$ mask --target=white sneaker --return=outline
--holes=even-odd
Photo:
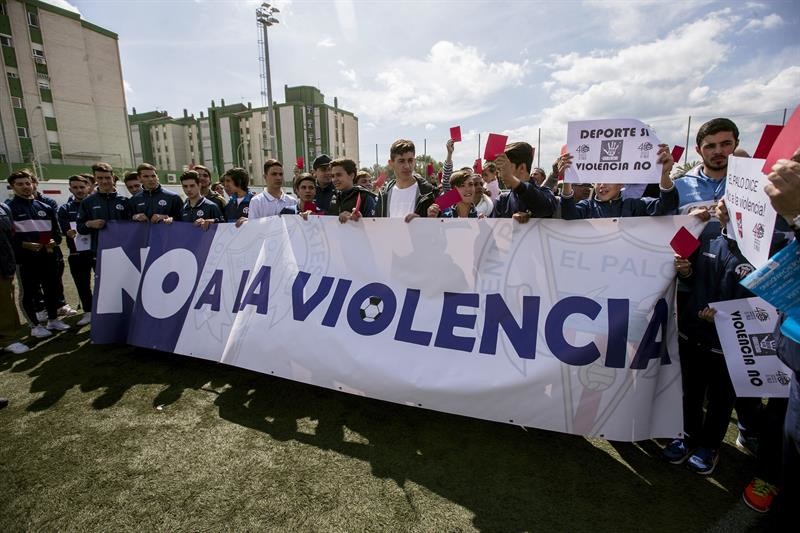
[[[43,310],[41,311],[36,312],[36,320],[40,323],[46,322],[48,319],[47,310]]]
[[[60,320],[56,319],[54,320],[49,320],[46,325],[46,329],[50,330],[63,331],[67,330],[71,327]]]
[[[21,354],[26,352],[30,350],[28,346],[20,342],[15,342],[5,347],[4,349],[14,354]]]
[[[91,312],[86,312],[76,324],[78,326],[82,326],[90,324],[92,316],[91,317]]]
[[[77,311],[70,306],[69,305],[65,305],[58,309],[58,316],[66,317],[68,316],[72,316],[77,314]]]
[[[37,325],[31,328],[31,336],[37,338],[44,338],[53,334],[43,326]]]

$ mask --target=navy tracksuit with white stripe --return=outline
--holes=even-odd
[[[23,310],[30,324],[36,324],[36,309],[37,297],[40,287],[44,296],[45,304],[49,320],[56,319],[59,305],[60,279],[56,249],[44,247],[53,239],[57,246],[61,241],[61,234],[54,209],[47,204],[38,200],[21,198],[16,196],[6,202],[10,209],[13,223],[13,234],[12,238],[22,293],[22,304]],[[35,251],[26,248],[26,243],[34,243],[43,245],[41,250]]]

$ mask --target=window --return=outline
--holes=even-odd
[[[28,14],[28,21],[30,26],[38,28],[39,26],[38,16],[35,12],[28,11],[27,16]]]
[[[48,82],[46,81],[39,81],[38,84],[40,89],[49,90],[50,90],[50,87]]]
[[[34,62],[40,64],[46,64],[45,54],[43,50],[41,50],[34,48],[33,50],[32,48]]]
[[[16,73],[12,72],[7,72],[7,77],[10,79],[18,79],[18,75]]]
[[[6,35],[0,35],[0,44],[4,47],[13,47],[13,41],[11,37]]]
[[[28,138],[28,135],[27,128],[23,127],[17,127],[18,135],[18,137],[23,138]]]
[[[32,51],[33,55],[36,56],[44,58],[46,56],[45,55],[44,51],[36,48],[33,48]]]
[[[11,97],[12,107],[13,107],[17,109],[21,109],[23,108],[23,104],[22,99],[18,97],[13,96]]]

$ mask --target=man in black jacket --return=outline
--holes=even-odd
[[[414,173],[416,163],[415,156],[415,145],[411,140],[399,139],[393,143],[390,149],[390,165],[396,178],[388,181],[379,195],[376,210],[376,217],[402,218],[408,221],[416,216],[426,217],[428,208],[438,195],[439,191],[434,185]]]

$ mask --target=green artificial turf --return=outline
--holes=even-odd
[[[765,519],[745,507],[739,495],[753,473],[753,461],[734,448],[735,429],[731,425],[717,470],[708,478],[659,461],[657,443],[619,444],[455,416],[358,397],[191,358],[122,346],[91,346],[86,326],[40,341],[28,354],[0,354],[0,395],[10,398],[10,405],[0,413],[0,531],[496,531],[748,531],[763,528]]]

